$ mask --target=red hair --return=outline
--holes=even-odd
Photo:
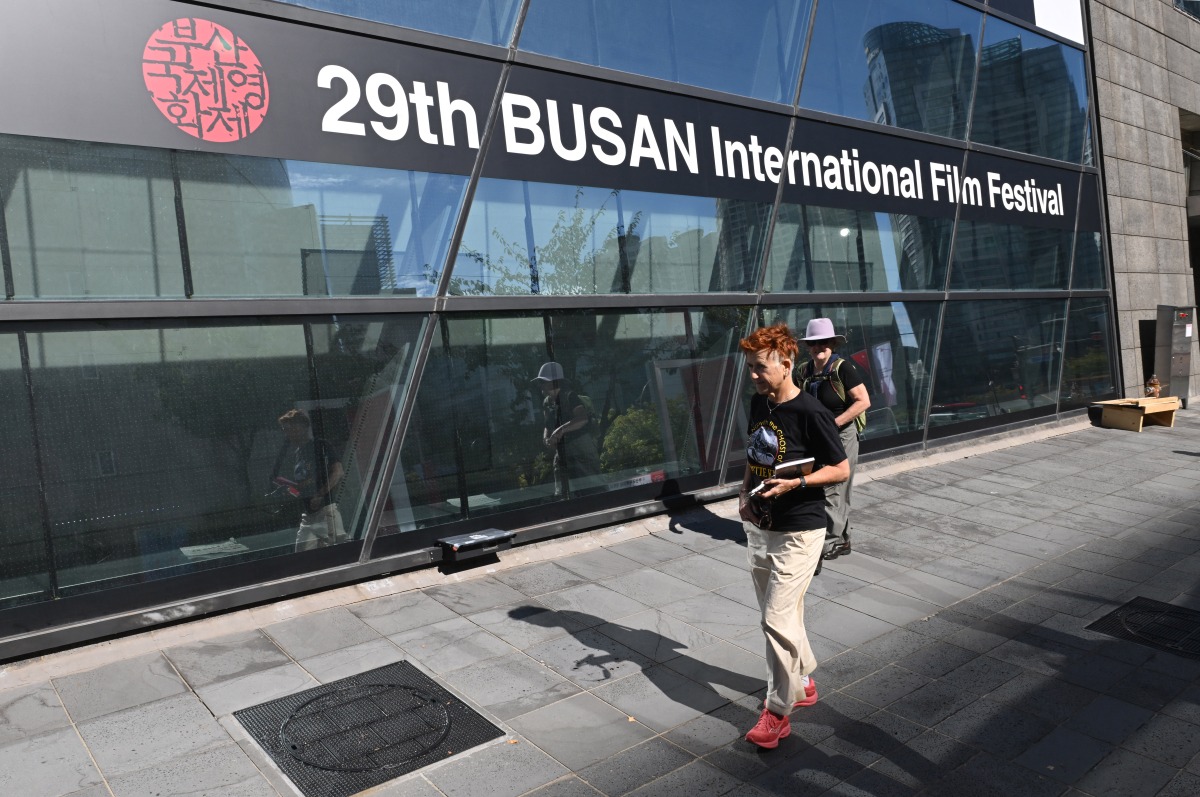
[[[739,346],[746,354],[753,354],[760,351],[767,351],[774,354],[779,360],[788,359],[792,362],[796,363],[799,353],[799,346],[786,323],[781,322],[770,326],[760,328],[739,342]]]

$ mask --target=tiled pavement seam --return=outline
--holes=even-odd
[[[224,794],[291,794],[238,733],[228,711],[403,657],[424,667],[512,732],[516,743],[485,747],[380,789],[386,795],[495,794],[1093,794],[1196,794],[1200,737],[1197,662],[1088,632],[1085,625],[1136,594],[1196,607],[1199,558],[1200,425],[1183,412],[1176,430],[1149,430],[1141,435],[1094,428],[856,485],[855,555],[830,562],[812,589],[807,615],[820,661],[821,702],[799,715],[791,738],[769,755],[739,741],[761,701],[761,634],[729,502],[664,521],[649,535],[566,558],[342,607],[117,663],[0,695],[0,786],[37,750],[61,765],[28,767],[14,794],[68,794],[147,794],[184,777]],[[1096,462],[1134,465],[1097,470]]]

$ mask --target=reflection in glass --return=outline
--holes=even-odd
[[[937,426],[1003,415],[1055,404],[1057,400],[1066,306],[1063,300],[1028,300],[1024,301],[965,301],[948,303],[937,367],[929,424]]]
[[[757,276],[771,204],[552,184],[482,179],[475,194],[448,290],[453,294],[523,294],[570,295],[617,293],[671,293],[752,290]]]
[[[783,103],[793,102],[805,29],[810,14],[811,0],[762,0],[735,6],[721,0],[644,0],[640,2],[599,2],[595,0],[532,0],[521,30],[520,49],[618,70]]]
[[[800,335],[810,319],[820,317],[831,318],[838,333],[846,336],[847,341],[838,347],[838,353],[854,362],[863,378],[872,399],[862,439],[878,438],[922,429],[924,410],[930,387],[930,378],[940,304],[935,302],[894,302],[875,304],[840,304],[808,305],[766,309],[766,323],[784,322]],[[802,348],[801,358],[808,356]]]
[[[0,135],[0,210],[5,218],[0,233],[7,232],[16,298],[48,298],[75,297],[102,298],[183,297],[184,283],[171,168],[171,155],[168,151],[4,135]]]
[[[401,3],[394,0],[278,0],[291,4],[363,19],[371,20],[494,45],[507,46],[510,41],[519,0],[405,0]]]
[[[950,289],[955,290],[1018,290],[1067,288],[1073,236],[1072,231],[977,222],[960,219],[956,232],[950,277]]]
[[[1076,290],[1103,289],[1108,286],[1103,262],[1101,236],[1100,232],[1090,232],[1082,231],[1077,233],[1074,255],[1074,267],[1071,287]]]
[[[196,296],[248,296],[431,295],[437,288],[431,277],[444,266],[450,234],[465,191],[466,177],[276,159],[162,150],[0,135],[0,195],[18,298],[183,297],[185,254]]]
[[[267,296],[432,295],[437,286],[430,276],[444,264],[451,230],[463,196],[466,177],[249,157],[181,153],[179,161],[183,207],[196,296]]]
[[[1071,303],[1068,319],[1063,369],[1063,386],[1060,409],[1076,408],[1117,396],[1117,390],[1113,374],[1114,354],[1111,315],[1108,299],[1074,299]]]
[[[0,515],[0,609],[47,598],[50,585],[43,517],[37,497],[40,491],[29,405],[17,334],[0,335],[0,432],[3,436],[4,457],[0,458],[0,473],[4,476],[0,496],[5,509]],[[80,372],[91,363],[85,359],[79,362]]]
[[[722,436],[736,408],[733,393],[742,371],[736,343],[746,328],[748,308],[731,307],[700,310],[595,311],[443,317],[420,384],[414,414],[406,433],[383,526],[402,531],[647,484],[719,469]],[[561,366],[565,381],[560,387],[574,396],[563,403],[583,405],[589,425],[586,441],[598,456],[600,468],[555,469],[555,449],[543,443],[552,408],[538,378],[550,361]],[[566,446],[567,458],[581,454]]]
[[[765,289],[770,292],[943,290],[953,220],[901,214],[876,213],[837,208],[784,204],[780,208],[772,239],[768,262]]]
[[[360,544],[366,474],[386,433],[385,420],[406,378],[421,319],[356,316],[346,319],[242,327],[204,324],[166,328],[123,328],[28,333],[35,418],[17,429],[35,429],[45,465],[47,523],[37,523],[36,490],[27,490],[7,505],[7,519],[19,519],[27,530],[49,528],[58,595],[78,594],[294,552],[302,513],[313,511],[295,441],[287,440],[276,420],[288,409],[301,409],[309,416],[313,436],[340,463],[343,475],[332,494],[354,547]],[[20,405],[11,394],[5,403],[13,413]]]
[[[973,81],[978,37],[983,14],[950,1],[916,4],[902,0],[839,0],[819,3],[800,98],[802,107],[909,129],[961,139],[965,134]]]
[[[1087,114],[1084,57],[1083,52],[990,16],[985,29],[970,135],[972,141],[1077,163],[1082,160]]]

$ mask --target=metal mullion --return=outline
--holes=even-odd
[[[549,295],[545,294],[512,296],[445,297],[438,311],[448,313],[509,312],[515,311],[544,312],[548,310],[611,310],[657,308],[679,308],[717,306],[743,306],[756,304],[756,295],[749,293],[724,293],[720,294],[668,294],[660,295],[638,294],[598,294],[585,296]]]
[[[59,584],[56,570],[57,566],[52,528],[50,523],[46,487],[45,464],[40,438],[34,390],[32,382],[32,369],[26,332],[22,331],[17,334],[26,399],[30,418],[31,438],[37,484],[37,500],[43,527],[47,582],[51,600],[59,599]]]
[[[162,319],[270,316],[321,316],[359,314],[429,313],[435,309],[435,300],[431,297],[416,298],[376,297],[340,297],[296,298],[252,298],[89,300],[17,300],[6,302],[0,307],[0,323],[7,321],[27,322],[69,320]]]
[[[922,450],[927,450],[929,445],[929,436],[931,425],[929,420],[934,392],[938,373],[938,362],[940,358],[940,349],[944,333],[944,329],[949,303],[943,303],[940,309],[933,348],[931,352],[932,356],[932,367],[929,371],[929,383],[921,418],[923,423],[921,440],[920,445]]]
[[[10,300],[15,296],[15,287],[10,245],[8,237],[6,219],[4,208],[0,205],[0,265],[3,271],[3,280],[5,295],[5,299]]]

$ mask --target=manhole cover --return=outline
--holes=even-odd
[[[347,797],[503,735],[500,730],[407,661],[401,662],[235,712],[234,716],[306,797]]]
[[[301,763],[323,769],[350,772],[360,772],[399,766],[434,749],[450,734],[451,718],[445,706],[432,696],[415,688],[394,684],[353,685],[314,697],[299,706],[284,723],[279,735],[279,745]]]
[[[1087,629],[1118,638],[1136,642],[1161,650],[1192,658],[1200,658],[1200,612],[1142,597],[1137,597],[1089,625]]]

